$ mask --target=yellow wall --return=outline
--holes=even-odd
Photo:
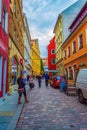
[[[33,75],[35,75],[35,76],[40,74],[41,72],[40,58],[40,51],[36,44],[36,40],[31,40],[32,47],[30,48],[32,48],[31,51],[31,65],[33,69]]]
[[[13,86],[11,86],[11,79],[12,63],[12,57],[15,57],[17,61],[18,64],[17,75],[21,74],[20,73],[21,68],[20,65],[20,59],[24,59],[24,29],[23,14],[22,5],[21,0],[11,0],[10,9],[10,21],[9,36],[9,55],[8,70],[8,75],[9,73],[8,78],[8,84],[9,88],[8,86],[9,90],[7,91],[10,91]],[[22,70],[24,67],[24,65],[22,65]]]

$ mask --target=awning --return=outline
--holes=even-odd
[[[56,70],[48,70],[48,72],[55,72],[56,73],[60,71]]]

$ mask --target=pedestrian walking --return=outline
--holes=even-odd
[[[29,79],[29,83],[30,89],[34,88],[34,81],[32,76],[30,76]]]
[[[27,76],[27,83],[28,85],[29,81],[30,76],[28,74]]]
[[[39,75],[37,76],[39,88],[41,87],[41,75]]]
[[[25,101],[27,104],[29,101],[27,98],[25,84],[23,74],[22,72],[19,78],[18,76],[17,82],[18,86],[18,95],[19,93],[18,100],[18,104],[21,104],[21,99],[23,93]]]
[[[48,86],[49,76],[47,72],[45,75],[45,85]]]

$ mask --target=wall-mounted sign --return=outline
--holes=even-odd
[[[23,59],[21,57],[20,62],[20,64],[23,64]]]

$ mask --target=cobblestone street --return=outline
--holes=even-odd
[[[24,106],[21,114],[17,125],[16,130],[87,130],[87,105],[80,104],[78,101],[77,96],[68,96],[65,94],[59,91],[59,89],[55,89],[49,86],[47,87],[45,87],[44,80],[42,82],[42,86],[40,89],[38,86],[37,81],[35,81],[35,88],[29,92],[29,98],[30,102],[28,104],[24,104]]]

